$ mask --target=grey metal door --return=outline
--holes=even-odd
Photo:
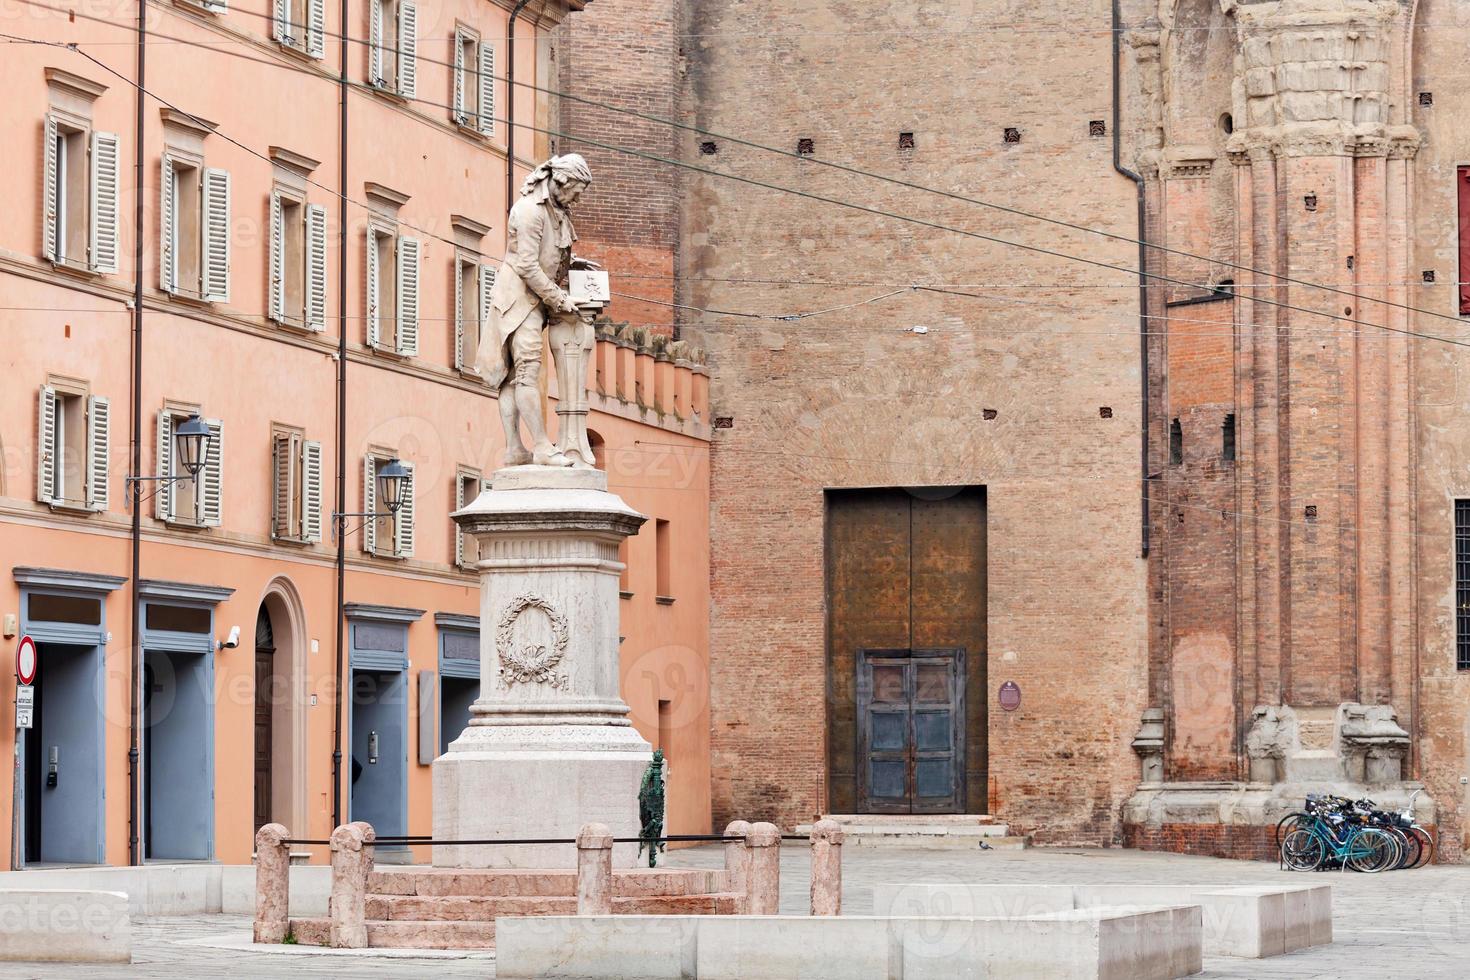
[[[370,823],[379,837],[402,836],[407,833],[407,674],[402,671],[376,671],[354,670],[351,730],[351,757],[348,765],[351,775],[350,818]]]
[[[964,651],[959,649],[928,649],[920,650],[860,650],[857,681],[860,754],[859,781],[860,804],[864,812],[910,814],[959,812],[964,794]]]

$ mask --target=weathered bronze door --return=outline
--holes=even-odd
[[[829,813],[984,813],[989,809],[986,698],[986,511],[983,487],[829,491],[827,495],[827,776]]]
[[[964,650],[861,650],[858,683],[860,759],[859,788],[861,810],[874,813],[953,813],[961,808],[964,797]]]

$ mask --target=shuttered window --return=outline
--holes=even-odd
[[[273,36],[278,43],[316,58],[324,57],[325,16],[324,0],[273,0]]]
[[[231,247],[230,241],[231,183],[229,172],[216,168],[203,168],[166,154],[161,163],[160,198],[160,288],[167,292],[215,302],[229,302]]]
[[[61,390],[49,384],[41,386],[39,394],[37,440],[37,501],[48,505],[105,512],[109,502],[108,478],[109,474],[110,434],[109,403],[107,399],[77,391]]]
[[[457,471],[454,489],[453,507],[451,513],[462,509],[477,499],[486,483],[477,469],[461,465]],[[466,534],[457,523],[453,523],[455,564],[461,568],[473,569],[478,561],[478,544],[472,536]]]
[[[456,26],[454,41],[453,82],[451,117],[457,124],[474,129],[486,136],[494,133],[494,65],[493,48],[474,31],[463,26]]]
[[[494,48],[490,43],[481,41],[478,53],[479,61],[478,84],[479,89],[477,113],[477,121],[480,132],[488,136],[493,136],[495,131],[494,69],[495,71]]]
[[[272,535],[275,539],[296,542],[320,542],[322,533],[322,451],[320,442],[307,440],[300,431],[278,430],[273,433],[273,478]]]
[[[56,263],[108,274],[117,272],[119,185],[119,142],[115,133],[93,132],[48,113],[43,128],[43,257]]]
[[[384,501],[385,496],[379,475],[381,467],[388,462],[389,457],[377,454],[369,454],[364,458],[362,511],[366,514],[382,514],[377,517],[365,517],[362,529],[362,546],[365,553],[383,557],[406,558],[413,556],[415,539],[415,490],[412,464],[404,462],[410,473],[401,491],[402,504],[396,514],[389,515]]]
[[[421,243],[416,239],[394,235],[390,230],[370,225],[366,233],[366,317],[366,344],[377,350],[407,356],[417,356],[420,315]]]
[[[1456,499],[1454,503],[1455,587],[1456,666],[1458,670],[1470,670],[1470,499]]]
[[[268,314],[273,322],[314,330],[324,330],[326,291],[326,213],[324,207],[305,204],[298,196],[277,190],[272,192],[269,209]]]
[[[454,334],[453,338],[454,366],[461,371],[474,372],[480,336],[480,322],[488,300],[487,270],[489,270],[489,281],[493,283],[493,271],[478,262],[478,257],[460,253],[455,256],[454,281]]]
[[[219,419],[205,419],[211,434],[203,466],[196,479],[190,479],[175,451],[175,434],[178,424],[189,416],[181,410],[165,409],[158,414],[155,446],[157,475],[161,477],[179,477],[175,482],[159,482],[155,495],[155,516],[162,521],[202,527],[214,527],[222,525],[223,467],[223,426]]]
[[[1470,316],[1470,166],[1459,166],[1457,170],[1456,184],[1458,212],[1458,311],[1461,316]]]
[[[395,92],[405,98],[412,99],[416,97],[416,54],[417,12],[414,0],[369,0],[369,81],[377,88]]]

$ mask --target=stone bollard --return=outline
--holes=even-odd
[[[747,876],[747,896],[744,914],[753,915],[778,915],[780,887],[780,830],[773,823],[759,822],[752,827],[746,838],[746,845],[749,850]]]
[[[727,839],[724,844],[726,891],[737,895],[735,914],[745,914],[748,900],[749,854],[746,841],[752,826],[744,820],[737,820],[730,823],[724,831],[724,835]],[[740,838],[735,841],[727,838]]]
[[[360,821],[337,827],[330,837],[332,877],[329,905],[329,945],[336,948],[365,948],[367,944],[365,901],[367,877],[371,867],[372,845],[365,838],[364,827],[370,834],[372,828]]]
[[[577,854],[577,915],[608,915],[612,913],[613,893],[612,859],[613,837],[610,828],[600,822],[582,825],[576,840]]]
[[[255,858],[256,870],[253,939],[255,943],[279,944],[284,941],[289,929],[289,845],[283,843],[288,836],[287,828],[277,823],[268,823],[260,828],[255,837]]]
[[[842,884],[841,851],[844,838],[844,832],[840,823],[831,819],[822,819],[813,825],[810,833],[811,847],[811,877],[810,896],[812,916],[840,916]]]

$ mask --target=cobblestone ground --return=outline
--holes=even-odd
[[[1274,865],[1117,850],[940,851],[847,849],[844,858],[844,911],[857,915],[871,910],[871,885],[893,881],[1266,884],[1282,882],[1328,882],[1334,886],[1335,944],[1262,961],[1207,956],[1203,978],[1329,978],[1390,976],[1399,980],[1470,977],[1470,867],[1439,867],[1379,875],[1325,873],[1308,876],[1279,872]],[[137,924],[134,963],[126,968],[0,964],[2,978],[75,978],[231,978],[235,980],[327,977],[398,978],[493,977],[493,961],[487,958],[451,959],[398,958],[295,952],[268,953],[197,945],[201,941],[248,938],[249,923],[239,916],[158,918]],[[805,914],[808,884],[806,849],[798,845],[782,849],[782,913]],[[669,865],[715,868],[723,860],[718,849],[701,848],[669,854]]]

